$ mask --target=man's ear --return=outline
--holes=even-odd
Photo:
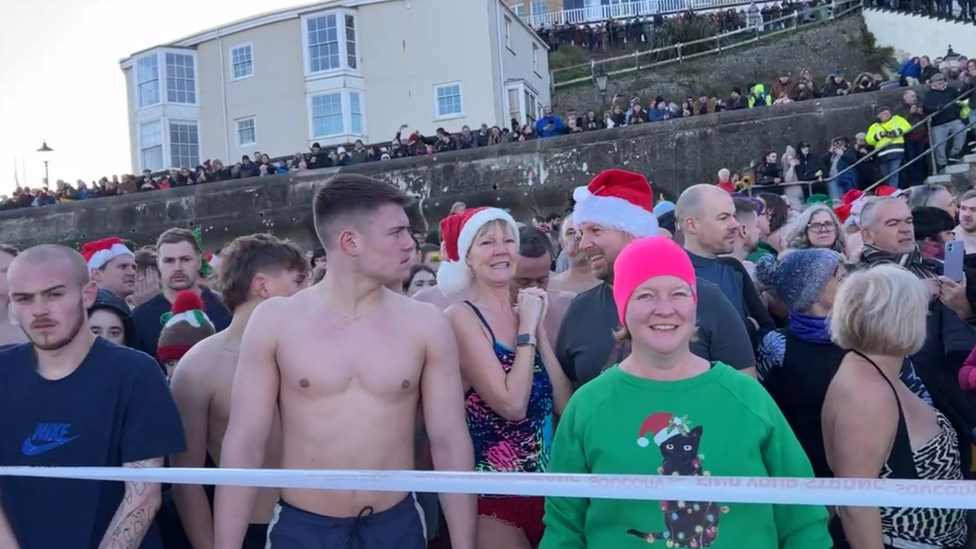
[[[99,283],[100,283],[103,276],[103,273],[101,269],[92,269],[91,272],[91,278],[94,282]]]

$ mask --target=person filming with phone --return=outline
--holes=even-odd
[[[945,242],[951,221],[936,218],[935,208],[917,208],[913,210],[899,197],[875,197],[866,203],[860,214],[861,235],[864,247],[858,267],[868,268],[883,264],[897,264],[914,274],[925,284],[930,298],[929,313],[926,318],[926,339],[921,349],[910,357],[919,376],[932,394],[935,406],[950,418],[960,434],[971,438],[976,422],[976,402],[962,392],[956,377],[964,361],[976,344],[974,311],[976,307],[967,292],[969,286],[962,260],[963,247],[955,240]],[[942,239],[942,257],[925,255],[938,247]],[[969,453],[969,445],[961,444],[962,448]],[[967,454],[963,462],[968,464],[970,458]]]

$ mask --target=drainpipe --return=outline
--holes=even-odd
[[[229,136],[226,85],[226,76],[227,74],[225,64],[224,48],[220,29],[218,28],[216,32],[218,41],[220,65],[221,99],[222,104],[223,136],[225,148],[223,159],[224,163],[230,162],[229,149]]]
[[[503,57],[506,45],[502,39],[503,35],[501,28],[503,13],[500,6],[502,0],[495,0],[495,6],[496,30],[496,39],[498,51],[497,57],[498,59],[499,80],[495,83],[497,87],[501,107],[499,112],[501,115],[501,120],[504,121],[506,117],[505,103],[506,99],[506,92],[504,84],[504,72]],[[489,16],[491,11],[489,7]]]

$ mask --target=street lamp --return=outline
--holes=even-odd
[[[960,61],[961,55],[953,51],[951,44],[949,45],[948,50],[938,67],[941,70],[946,70],[949,72],[949,76],[953,78],[957,77],[964,67],[962,67]]]
[[[606,106],[606,94],[608,83],[608,77],[605,72],[602,66],[601,66],[596,74],[594,78],[599,91],[601,95],[601,101],[603,106]]]
[[[47,158],[50,153],[55,152],[47,145],[46,140],[44,140],[41,147],[36,151],[43,155],[44,160],[43,160],[45,172],[43,183],[46,189],[49,184],[49,173],[48,169],[49,165],[49,161]]]

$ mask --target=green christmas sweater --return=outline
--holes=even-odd
[[[579,389],[570,400],[556,430],[548,473],[777,477],[813,477],[813,471],[806,455],[773,399],[757,381],[722,363],[715,363],[709,371],[690,379],[670,382],[651,381],[626,374],[616,365]],[[550,497],[545,502],[545,534],[539,549],[611,549],[646,548],[650,542],[663,547],[730,549],[829,549],[833,545],[827,529],[828,515],[823,506],[755,504],[728,504],[720,502],[648,501]]]

